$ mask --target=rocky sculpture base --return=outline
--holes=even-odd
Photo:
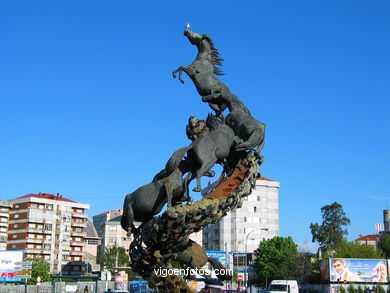
[[[134,236],[134,240],[130,246],[131,265],[133,270],[149,282],[149,286],[156,288],[161,292],[194,293],[183,278],[177,275],[172,274],[165,277],[159,273],[163,269],[171,268],[170,261],[174,259],[187,248],[190,241],[188,236],[199,231],[206,226],[220,221],[228,212],[242,206],[243,198],[249,195],[255,185],[257,175],[259,172],[259,166],[261,162],[256,161],[253,151],[247,153],[245,158],[240,160],[240,162],[229,177],[221,177],[217,182],[212,190],[210,190],[206,197],[198,201],[192,205],[178,205],[170,208],[160,216],[155,217],[144,225]]]

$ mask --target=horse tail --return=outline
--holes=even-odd
[[[217,269],[218,273],[218,274],[216,273],[217,276],[219,280],[230,280],[232,277],[232,275],[228,274],[228,270],[223,266],[221,262],[215,259],[208,257],[208,262],[212,265],[214,270]]]
[[[189,145],[189,146],[181,148],[174,152],[170,159],[168,161],[165,168],[166,173],[166,177],[167,176],[172,173],[175,169],[177,169],[185,153],[192,148],[192,145]]]

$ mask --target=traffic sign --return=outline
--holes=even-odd
[[[240,274],[237,278],[238,281],[243,281],[243,276],[241,275]]]
[[[22,270],[24,271],[20,270],[22,271],[16,271],[16,274],[19,275],[31,274],[31,270]]]
[[[32,263],[31,261],[24,261],[22,262],[15,262],[14,265],[30,265],[31,267]]]
[[[31,270],[32,268],[32,266],[14,266],[14,269],[17,270]]]

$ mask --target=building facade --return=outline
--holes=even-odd
[[[230,252],[252,252],[258,248],[260,242],[264,239],[269,239],[279,235],[279,182],[261,177],[256,180],[256,185],[251,194],[245,199],[241,208],[231,212],[218,223],[209,225],[203,229],[203,248],[210,250],[220,250]]]
[[[96,230],[92,222],[88,217],[86,220],[86,235],[84,239],[85,245],[85,251],[84,262],[91,265],[91,269],[94,273],[95,272],[100,270],[100,265],[98,265],[98,249],[101,243],[101,239],[98,235]]]
[[[6,250],[7,248],[7,239],[9,223],[9,218],[10,210],[12,207],[12,201],[0,201],[0,250]]]
[[[29,194],[13,200],[12,208],[10,211],[7,250],[25,250],[24,258],[35,258],[39,257],[43,258],[50,263],[51,271],[56,274],[61,271],[63,265],[70,261],[82,261],[85,253],[84,249],[86,232],[85,233],[87,215],[85,214],[85,210],[89,209],[89,205],[75,202],[59,195],[41,193],[37,194]]]
[[[131,242],[133,238],[127,236],[127,232],[121,227],[121,215],[110,220],[104,222],[102,226],[102,230],[101,245],[99,252],[100,252],[100,260],[102,260],[104,256],[106,250],[113,246],[122,247],[126,250],[126,254],[130,253],[129,252],[129,247]]]
[[[102,225],[107,221],[122,215],[123,213],[123,209],[119,209],[115,210],[112,210],[104,212],[98,215],[93,216],[93,224],[99,237],[102,237],[103,229]]]

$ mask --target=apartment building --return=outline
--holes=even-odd
[[[230,252],[252,252],[258,248],[260,242],[264,239],[269,239],[279,235],[279,206],[278,202],[279,198],[279,182],[261,177],[256,180],[256,185],[251,194],[245,199],[241,208],[231,212],[218,223],[209,225],[203,229],[203,248],[210,250],[222,250]]]
[[[102,225],[107,221],[122,215],[123,213],[123,209],[115,209],[117,210],[112,210],[104,212],[98,215],[93,216],[93,224],[96,230],[99,237],[102,237],[103,229],[102,230]]]
[[[101,243],[101,239],[98,235],[96,230],[91,220],[87,216],[86,223],[86,235],[84,239],[85,245],[85,251],[84,262],[91,265],[91,268],[93,272],[101,270],[100,269],[100,265],[97,265],[98,261],[98,249]]]
[[[125,248],[127,254],[129,252],[129,248],[131,241],[132,243],[133,238],[127,236],[127,232],[122,228],[120,223],[122,215],[114,218],[110,220],[104,222],[102,226],[102,236],[101,240],[100,259],[104,257],[105,250],[115,245],[116,246]]]
[[[12,201],[0,201],[0,250],[6,250],[7,248],[7,237],[9,222],[9,213],[12,206]]]
[[[86,232],[86,222],[87,216],[84,211],[89,209],[89,205],[76,202],[57,194],[38,193],[40,194],[28,194],[13,200],[12,208],[10,211],[7,250],[25,250],[25,258],[32,258],[41,257],[45,259],[50,263],[51,271],[56,274],[61,271],[63,265],[70,261],[82,261],[85,253],[84,251]]]

